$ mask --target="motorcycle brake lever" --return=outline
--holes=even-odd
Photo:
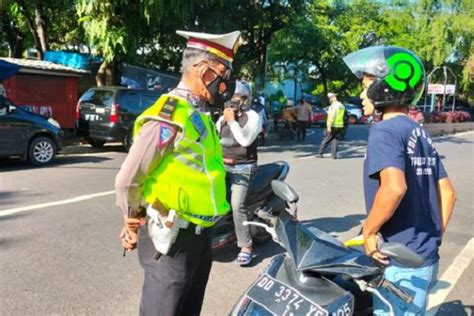
[[[375,288],[365,281],[363,280],[353,279],[356,284],[358,285],[361,290],[361,291],[365,292],[366,291],[375,295],[389,308],[389,315],[391,316],[395,316],[393,308],[390,302],[381,294],[377,288]]]

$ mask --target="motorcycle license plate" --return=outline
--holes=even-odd
[[[275,315],[305,315],[324,316],[328,314],[327,310],[316,304],[304,296],[297,290],[289,286],[266,274],[262,274],[246,294],[246,296],[256,303]]]

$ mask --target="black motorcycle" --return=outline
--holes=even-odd
[[[275,130],[276,130],[278,137],[279,140],[294,140],[296,136],[296,124],[280,118],[280,119],[276,120]]]
[[[267,223],[264,218],[271,215],[276,216],[280,213],[285,210],[286,203],[280,198],[274,194],[271,185],[272,180],[284,180],[289,172],[289,165],[282,161],[258,166],[252,182],[250,183],[249,192],[246,199],[246,204],[253,217],[249,220],[265,223]],[[228,245],[236,243],[235,228],[231,211],[229,213],[218,221],[212,230],[212,249],[214,250],[222,248]],[[252,239],[255,244],[263,244],[271,238],[264,228],[257,226],[252,226],[251,231]]]
[[[372,294],[377,295],[389,308],[393,316],[393,306],[378,292],[380,287],[386,288],[404,301],[410,302],[414,299],[383,277],[385,266],[364,254],[360,249],[346,247],[343,243],[317,228],[310,222],[300,222],[295,218],[298,195],[290,186],[280,181],[273,181],[272,186],[276,194],[287,202],[288,208],[278,216],[266,216],[267,225],[260,222],[244,223],[265,228],[275,241],[288,251],[275,257],[266,269],[239,300],[230,315],[328,315],[332,316],[365,315],[372,315]],[[381,252],[405,266],[416,267],[421,265],[422,258],[401,244],[382,243]]]

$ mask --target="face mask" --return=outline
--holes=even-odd
[[[206,88],[211,96],[213,100],[213,106],[222,106],[225,102],[230,100],[234,94],[235,88],[235,80],[225,79],[218,75],[217,75],[215,79],[206,86]]]

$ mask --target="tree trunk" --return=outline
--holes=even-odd
[[[297,92],[298,84],[298,62],[295,62],[294,65],[294,93],[293,100],[295,107],[296,105]]]
[[[35,3],[35,20],[36,32],[38,37],[38,41],[41,48],[42,52],[43,53],[49,50],[49,45],[47,35],[47,23],[44,14],[43,6],[40,0],[36,0]]]
[[[43,58],[44,52],[42,49],[37,31],[35,24],[28,10],[28,7],[24,0],[18,0],[18,3],[21,9],[21,11],[25,18],[29,29],[33,37],[35,44],[35,46],[38,51],[38,56],[41,61]]]
[[[324,94],[324,95],[327,99],[328,89],[328,82],[326,74],[322,71],[320,71],[321,78],[323,86]]]
[[[255,79],[256,77],[256,91],[260,91],[264,89],[265,88],[267,67],[267,54],[266,49],[267,45],[264,43],[262,43],[262,47],[261,52],[259,56],[259,61],[256,70]]]
[[[115,59],[110,62],[104,60],[100,66],[95,77],[97,86],[101,86],[120,85],[121,81],[122,65],[120,61]]]
[[[10,49],[10,56],[14,58],[22,58],[22,54],[24,49],[24,35],[21,31],[16,24],[12,23],[6,11],[1,11],[1,18],[2,26],[1,31],[4,33]]]

